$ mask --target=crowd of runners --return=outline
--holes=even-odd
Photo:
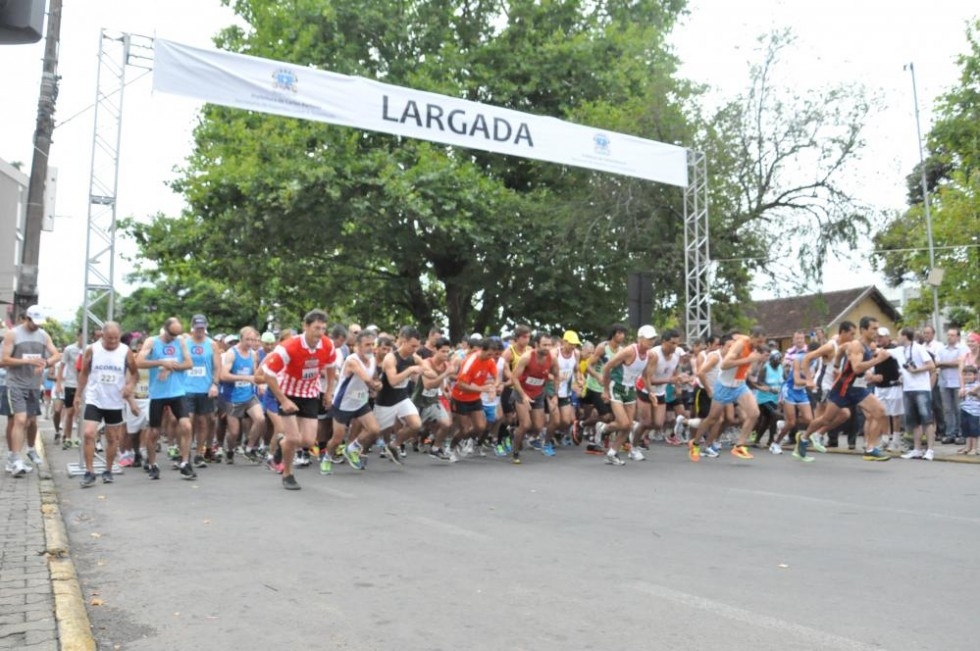
[[[956,438],[962,437],[964,454],[976,454],[980,403],[976,364],[980,334],[952,348],[956,355],[932,350],[911,327],[901,331],[897,345],[872,317],[843,322],[832,336],[795,334],[792,348],[781,352],[760,327],[682,344],[680,333],[642,325],[634,335],[623,324],[612,324],[605,342],[583,342],[573,329],[555,335],[520,326],[504,337],[474,335],[455,345],[436,327],[424,335],[409,325],[389,334],[374,326],[329,325],[325,311],[309,311],[298,331],[264,332],[246,326],[236,334],[210,336],[206,315],[193,315],[188,334],[179,318],[169,318],[154,337],[122,332],[115,322],[106,323],[87,346],[80,337],[60,352],[40,326],[44,314],[35,306],[3,337],[0,414],[8,416],[6,470],[22,477],[41,461],[34,448],[47,379],[57,443],[68,449],[81,443],[82,487],[96,484],[95,460],[104,454],[103,483],[113,483],[112,466],[142,467],[150,481],[162,478],[158,456],[165,453],[180,478],[197,479],[197,470],[216,464],[246,463],[265,466],[280,475],[283,488],[299,490],[293,469],[318,464],[321,474],[365,470],[370,454],[399,465],[413,454],[452,464],[470,456],[497,456],[521,465],[528,453],[550,457],[581,449],[615,467],[644,460],[652,444],[686,445],[690,461],[718,457],[727,445],[730,455],[747,461],[760,446],[777,455],[789,444],[793,458],[805,463],[837,442],[842,428],[863,430],[864,460],[888,461],[894,451],[906,458],[932,459],[935,434],[934,384],[956,395]],[[82,432],[73,432],[79,414]]]

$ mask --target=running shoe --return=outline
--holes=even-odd
[[[134,465],[135,456],[133,452],[128,451],[121,454],[118,462],[121,467],[130,467]]]
[[[68,450],[72,448],[72,441],[69,439],[65,439],[62,444],[62,450]]]
[[[392,462],[399,466],[403,465],[400,451],[398,447],[393,442],[386,445],[387,455]]]
[[[807,452],[810,446],[810,441],[806,438],[805,438],[803,433],[799,432],[794,434],[795,444],[793,454],[794,457],[798,458],[807,456]]]
[[[22,459],[18,458],[11,462],[11,474],[15,477],[19,477],[23,476],[29,472],[29,469],[23,461]]]
[[[407,448],[405,444],[402,444],[399,448],[399,455],[401,459],[405,459],[408,455]],[[417,449],[415,451],[419,451]]]
[[[802,456],[798,451],[794,449],[792,453],[792,457],[797,460],[806,463],[811,463],[814,461],[814,457],[811,455]]]
[[[545,456],[552,457],[556,456],[556,453],[552,444],[550,442],[544,444],[541,449],[541,451]]]
[[[169,446],[167,451],[167,455],[169,459],[174,460],[180,458],[179,448],[176,446]]]
[[[297,482],[292,474],[283,476],[282,481],[283,488],[287,490],[300,490],[301,488]]]
[[[774,442],[770,444],[769,449],[770,453],[775,454],[773,455],[778,455],[782,454],[782,448],[778,443]]]
[[[749,452],[746,446],[742,445],[734,445],[731,451],[732,455],[738,458],[745,459],[754,459],[753,455]]]
[[[881,451],[879,448],[875,447],[870,450],[866,450],[862,458],[867,461],[887,461],[891,459],[891,456]]]
[[[229,449],[224,452],[225,463],[229,465],[234,464],[234,457],[235,453],[234,449]]]
[[[668,445],[677,446],[681,445],[682,443],[680,439],[672,433],[670,436],[665,439],[665,441]]]
[[[315,444],[310,450],[310,456],[314,458],[320,458],[320,450],[319,445]],[[248,454],[248,450],[246,450],[246,457]]]
[[[188,480],[192,480],[197,479],[196,473],[190,463],[184,463],[180,468],[180,474],[182,479]]]
[[[719,455],[719,451],[713,443],[712,445],[704,447],[701,451],[701,455],[705,457],[712,458],[717,458]]]
[[[913,449],[901,455],[901,459],[922,459],[924,455],[923,451],[919,449]]]
[[[86,471],[80,483],[82,488],[88,488],[96,484],[96,475],[92,472]]]
[[[205,459],[202,455],[195,455],[193,459],[193,463],[194,467],[199,468],[206,468],[208,464]]]
[[[330,456],[325,454],[321,460],[320,465],[320,471],[321,475],[328,475],[332,473],[332,468],[333,464]]]
[[[532,449],[540,451],[543,449],[543,445],[541,441],[537,439],[532,439],[528,444]]]
[[[149,479],[154,480],[160,480],[160,470],[158,465],[154,464],[149,467],[148,471],[148,475]]]
[[[361,456],[360,451],[351,445],[349,445],[344,447],[343,453],[351,468],[358,470],[363,470],[364,466]]]
[[[822,443],[821,438],[819,434],[813,433],[809,438],[809,446],[817,452],[822,453],[826,453],[827,449]]]
[[[27,453],[28,458],[34,465],[39,467],[43,465],[43,463],[37,452],[33,449],[29,449]]]
[[[250,463],[257,464],[261,462],[261,457],[259,452],[254,448],[246,448],[243,455]]]
[[[451,448],[448,454],[450,463],[456,463],[460,461],[460,457],[455,448]]]
[[[625,461],[619,457],[615,450],[611,449],[606,452],[605,459],[606,464],[613,465],[621,466],[625,465]]]
[[[642,452],[638,448],[634,447],[635,448],[631,449],[628,455],[629,460],[634,461],[644,461],[645,457]]]
[[[522,463],[519,454],[521,454],[517,451],[513,451],[512,463],[515,465],[519,465]]]
[[[599,455],[605,454],[606,450],[601,447],[593,443],[589,443],[585,451],[586,454]]]
[[[55,445],[59,444],[61,440],[61,435],[60,431],[56,431],[53,441]]]
[[[513,449],[513,440],[509,437],[504,438],[504,447],[507,454],[511,453]]]
[[[430,458],[443,461],[450,461],[450,456],[443,449],[439,448],[431,448],[428,454]],[[498,445],[498,450],[502,451],[502,447]],[[505,456],[505,455],[498,452],[498,456]]]
[[[106,470],[101,473],[101,477],[103,484],[109,484],[114,483],[114,479],[111,470]]]
[[[686,431],[686,421],[685,416],[677,416],[673,431],[675,437],[679,439],[683,437]]]
[[[497,457],[503,457],[507,456],[507,452],[504,446],[498,443],[495,447],[495,453]]]
[[[922,458],[923,460],[930,461],[934,460],[934,451],[931,449],[927,449],[924,454]]]
[[[692,440],[688,442],[688,451],[689,459],[693,462],[699,462],[701,455],[700,446]]]

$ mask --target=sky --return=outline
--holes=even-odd
[[[884,210],[901,210],[905,201],[905,177],[919,160],[911,76],[902,66],[914,61],[923,133],[928,132],[934,99],[957,82],[956,55],[967,51],[966,25],[980,13],[975,1],[935,0],[928,5],[880,0],[826,0],[821,3],[804,3],[793,0],[688,0],[688,12],[670,39],[682,63],[681,76],[710,86],[709,102],[733,97],[748,86],[748,61],[757,60],[756,37],[773,29],[791,28],[798,40],[785,59],[784,75],[800,90],[826,88],[842,83],[861,83],[881,99],[881,109],[866,127],[867,147],[860,160],[847,174],[862,201]],[[58,170],[55,231],[42,233],[38,300],[55,318],[71,320],[83,299],[89,184],[100,29],[168,39],[200,47],[211,47],[211,36],[237,18],[217,0],[112,0],[92,1],[64,0],[59,67],[61,81],[50,161]],[[142,69],[128,68],[124,102],[116,217],[147,218],[155,213],[178,214],[184,203],[165,186],[192,150],[192,131],[200,104],[190,100],[151,92],[151,79]],[[23,162],[29,172],[44,41],[32,45],[0,46],[0,69],[3,73],[5,92],[0,107],[0,159]],[[846,289],[870,281],[884,286],[868,265],[866,247],[827,262],[823,285],[804,288],[809,291]],[[116,266],[116,287],[126,292],[123,276],[132,264],[122,260]],[[117,237],[117,252],[132,257],[136,248]]]

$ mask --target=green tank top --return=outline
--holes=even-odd
[[[603,366],[618,352],[618,349],[614,351],[608,343],[605,343],[604,351],[598,362],[590,367],[597,373],[601,374]],[[591,374],[587,374],[586,383],[586,388],[590,391],[601,393],[603,389],[600,382],[594,378]],[[611,379],[616,380],[621,380],[622,376],[622,368],[618,367],[611,371]]]

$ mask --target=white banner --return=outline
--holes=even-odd
[[[155,39],[154,90],[195,98],[214,104],[317,121],[533,159],[621,174],[683,187],[687,186],[687,154],[684,148],[614,132],[436,94],[241,54],[195,48],[165,40]]]

